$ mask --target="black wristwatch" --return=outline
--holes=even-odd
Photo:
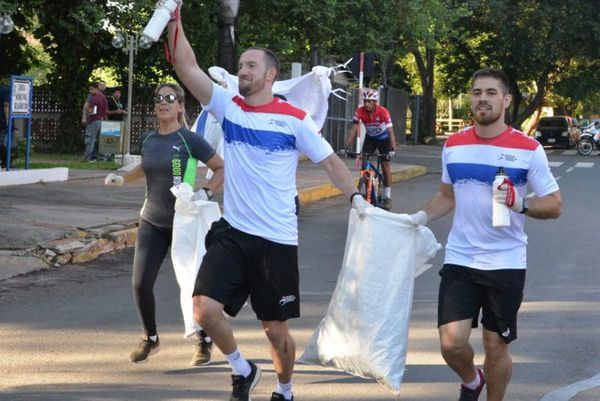
[[[202,188],[206,193],[209,200],[211,200],[212,199],[214,195],[212,191],[207,187],[202,187]]]
[[[526,214],[528,210],[528,203],[526,198],[523,199],[522,210],[518,213],[522,214]]]

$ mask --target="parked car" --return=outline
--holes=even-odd
[[[577,124],[576,120],[568,116],[555,116],[551,117],[542,117],[539,121],[535,133],[535,139],[539,141],[543,146],[561,147],[565,147],[569,149],[575,146],[578,141],[581,132]]]

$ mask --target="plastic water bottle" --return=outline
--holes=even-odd
[[[142,35],[153,42],[157,42],[168,23],[170,21],[171,15],[176,9],[177,5],[174,0],[167,0],[161,7],[155,10],[150,20],[144,30]]]
[[[493,214],[492,219],[493,227],[506,227],[510,226],[510,210],[506,204],[497,202],[492,198],[493,208]],[[492,187],[493,191],[497,189],[504,181],[508,176],[503,167],[499,167],[494,180]]]

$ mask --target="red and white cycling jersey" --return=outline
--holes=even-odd
[[[364,106],[358,107],[354,113],[353,124],[358,124],[361,122],[365,125],[366,131],[366,137],[375,140],[384,140],[389,138],[389,133],[388,129],[393,126],[389,111],[384,106],[376,105],[373,113],[369,113]]]

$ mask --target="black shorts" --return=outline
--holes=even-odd
[[[472,328],[478,327],[479,310],[483,310],[481,322],[486,329],[498,333],[507,344],[517,338],[517,314],[522,301],[526,275],[525,269],[508,269],[488,271],[484,271],[446,263],[439,273],[441,277],[438,302],[438,327],[451,322],[473,318]]]
[[[276,243],[263,238],[245,233],[234,228],[223,219],[213,223],[205,241],[207,251],[200,266],[193,295],[204,295],[225,305],[225,312],[231,316],[235,316],[250,295],[252,307],[258,319],[262,321],[283,321],[300,316],[299,277],[298,269],[297,246]]]
[[[377,149],[381,155],[386,155],[382,159],[382,161],[387,162],[391,160],[388,154],[391,150],[391,146],[390,139],[378,140],[374,140],[366,137],[363,143],[362,153],[373,154]]]

